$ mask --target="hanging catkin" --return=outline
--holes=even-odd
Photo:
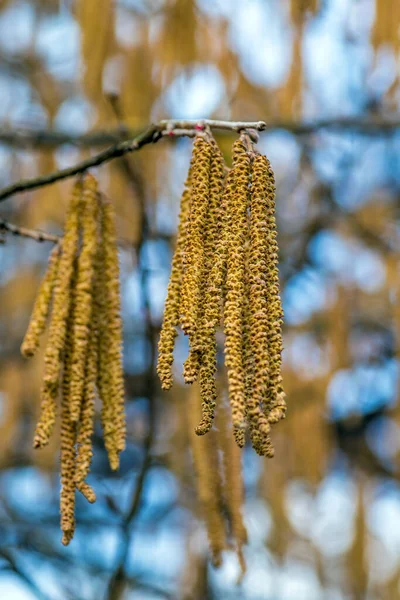
[[[82,248],[77,261],[77,274],[74,289],[75,300],[71,326],[73,330],[72,360],[69,404],[71,421],[79,421],[85,377],[85,369],[89,339],[89,331],[92,312],[92,304],[94,269],[94,262],[97,249],[98,208],[97,195],[97,180],[91,175],[86,175],[82,197],[82,215],[81,219],[82,235]]]
[[[202,418],[196,429],[197,435],[203,435],[209,431],[213,422],[217,393],[215,377],[217,366],[216,326],[207,320],[206,307],[216,300],[214,287],[215,283],[212,273],[212,268],[217,247],[219,230],[220,216],[224,177],[224,163],[222,155],[218,147],[214,141],[213,145],[210,172],[210,192],[206,226],[204,234],[204,255],[200,302],[203,308],[199,320],[199,328],[196,342],[200,360],[199,376],[200,390],[200,395],[202,403]]]
[[[243,362],[243,320],[245,285],[245,246],[247,231],[247,217],[249,194],[250,172],[250,160],[242,141],[238,139],[234,144],[233,149],[234,190],[230,199],[231,203],[228,207],[229,215],[228,225],[229,235],[227,256],[226,294],[224,312],[225,346],[225,359],[228,377],[228,384],[234,430],[239,431],[245,428],[245,388]],[[239,433],[239,440],[241,443],[241,437]]]
[[[257,159],[258,175],[267,200],[267,239],[266,243],[267,265],[267,288],[268,292],[267,299],[269,320],[268,333],[268,350],[270,367],[266,407],[269,423],[275,423],[284,418],[286,411],[285,395],[283,389],[281,372],[283,344],[282,339],[282,325],[283,313],[280,295],[278,264],[278,250],[275,214],[275,188],[274,175],[270,164],[267,158],[261,155]]]
[[[67,320],[69,312],[70,300],[70,289],[74,262],[78,247],[80,210],[82,197],[82,183],[79,179],[74,186],[67,217],[62,245],[62,250],[54,288],[53,306],[49,332],[49,336],[44,359],[45,363],[44,384],[46,389],[51,390],[58,387],[62,362],[62,353],[65,342]]]
[[[204,437],[199,437],[194,433],[194,429],[198,422],[200,415],[200,407],[199,388],[196,383],[192,388],[189,395],[189,405],[187,413],[189,429],[189,440],[193,456],[198,494],[206,526],[214,566],[220,566],[222,552],[226,547],[226,535],[221,503],[222,484],[219,466],[218,452],[215,439],[210,438],[211,434]]]
[[[187,384],[199,379],[202,410],[202,418],[195,430],[198,435],[205,435],[212,427],[217,397],[215,378],[217,366],[216,334],[222,315],[225,335],[225,357],[234,436],[238,445],[243,447],[247,429],[254,449],[261,455],[272,457],[274,453],[270,435],[271,426],[285,416],[286,408],[281,378],[282,326],[282,307],[279,293],[278,260],[275,214],[275,188],[272,170],[267,159],[259,154],[249,133],[243,132],[233,145],[233,166],[225,180],[223,159],[211,134],[206,131],[197,137],[193,149],[191,187],[184,196],[186,203],[181,209],[179,254],[175,253],[160,343],[159,375],[164,389],[171,386],[172,351],[178,310],[173,299],[180,295],[180,325],[189,338],[190,352],[184,366],[184,378]]]
[[[117,468],[119,454],[125,445],[125,424],[123,401],[122,332],[120,309],[119,274],[116,235],[111,204],[100,198],[95,178],[88,173],[74,184],[68,211],[63,239],[51,255],[47,273],[41,285],[27,333],[21,351],[25,356],[32,356],[39,342],[39,337],[45,326],[50,305],[52,306],[49,334],[45,354],[45,367],[41,393],[41,413],[35,432],[34,447],[43,447],[48,443],[56,421],[57,401],[60,395],[61,413],[61,480],[60,511],[64,545],[71,541],[75,528],[75,492],[80,491],[89,502],[94,502],[97,496],[86,480],[90,470],[92,455],[92,438],[94,427],[95,400],[98,393],[102,404],[102,421],[106,447],[112,468]]]
[[[98,283],[101,293],[95,295],[99,321],[102,325],[99,331],[99,356],[97,386],[103,402],[101,416],[105,445],[107,450],[111,469],[116,470],[119,466],[119,453],[124,450],[126,431],[125,427],[123,371],[122,358],[122,326],[120,312],[120,299],[118,254],[116,242],[116,233],[112,205],[102,197],[100,214],[101,232],[101,243],[99,251],[99,263],[101,267],[98,274]]]
[[[99,325],[97,315],[94,311],[92,315],[91,324],[89,333],[90,337],[87,356],[80,420],[79,429],[77,437],[76,473],[75,478],[77,484],[83,483],[89,472],[93,454],[92,445],[92,438],[94,427],[94,416],[96,392],[96,385],[98,361],[98,329]]]
[[[62,388],[61,415],[61,488],[60,499],[61,529],[63,533],[62,543],[67,546],[74,535],[75,527],[75,439],[76,425],[70,418],[70,406],[69,402],[72,368],[72,347],[73,341],[71,329],[72,329],[72,318],[70,320],[65,342],[64,355],[64,362]]]
[[[74,186],[68,211],[63,240],[61,256],[57,264],[57,271],[55,277],[52,312],[49,329],[49,335],[44,357],[45,365],[44,376],[41,391],[41,404],[40,415],[34,438],[34,447],[38,448],[47,445],[52,434],[56,419],[56,402],[62,366],[62,353],[64,348],[71,295],[71,284],[73,273],[75,256],[78,248],[79,234],[79,226],[82,192],[82,183],[79,179]]]
[[[200,351],[198,339],[198,331],[201,321],[204,308],[201,301],[202,297],[202,282],[204,253],[204,243],[208,222],[207,216],[209,207],[211,159],[213,149],[211,144],[201,136],[195,140],[193,147],[193,172],[188,223],[188,229],[185,246],[184,269],[182,284],[180,309],[181,315],[181,327],[185,334],[189,336],[190,351],[184,367],[184,376],[186,383],[191,383],[196,380],[200,364]]]
[[[177,328],[179,324],[179,307],[183,269],[183,255],[186,242],[186,235],[188,224],[188,217],[190,206],[191,182],[194,160],[192,156],[191,164],[181,199],[180,212],[178,222],[178,229],[175,250],[172,261],[170,278],[165,305],[163,322],[160,334],[160,338],[158,348],[158,357],[157,372],[161,382],[162,388],[166,390],[171,388],[172,384],[172,374],[173,354],[175,338],[177,335]]]
[[[230,423],[229,408],[222,403],[217,410],[217,423],[220,435],[223,463],[223,477],[224,481],[223,492],[230,522],[230,526],[231,536],[235,545],[242,571],[242,575],[246,571],[246,567],[243,554],[243,548],[248,539],[247,532],[243,519],[242,511],[244,496],[243,480],[241,474],[241,450],[234,440],[231,429]]]
[[[263,181],[265,166],[257,155],[252,162],[252,180],[251,189],[248,276],[249,285],[248,290],[248,323],[250,354],[253,359],[251,388],[247,393],[247,414],[254,448],[262,455],[271,455],[273,451],[269,438],[270,425],[262,410],[263,402],[266,397],[269,374],[268,333],[269,329],[267,296],[268,298],[267,279],[268,272],[266,251],[268,244],[267,221],[267,203],[268,199]]]
[[[35,353],[39,346],[40,338],[45,329],[50,309],[51,300],[56,277],[57,273],[60,254],[60,246],[58,243],[53,249],[50,255],[46,272],[39,288],[30,320],[21,348],[22,355],[26,357],[32,357]]]

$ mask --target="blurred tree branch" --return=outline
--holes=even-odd
[[[118,142],[121,138],[132,139],[138,136],[144,128],[131,128],[120,123],[117,127],[108,129],[79,134],[49,129],[41,129],[11,128],[7,126],[0,126],[0,142],[16,148],[53,148],[65,144],[69,144],[81,147],[98,147]],[[400,127],[400,118],[383,117],[348,117],[316,120],[307,122],[278,120],[265,123],[264,131],[284,130],[297,135],[303,135],[312,134],[322,130],[347,130],[368,136],[379,136],[386,133],[391,133]]]

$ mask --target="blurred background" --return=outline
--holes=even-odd
[[[187,341],[179,337],[176,354],[176,384],[170,393],[161,393],[155,374],[156,348],[168,278],[181,192],[190,157],[190,139],[166,140],[95,170],[103,190],[115,203],[121,250],[128,444],[119,473],[111,474],[98,430],[91,481],[99,498],[93,507],[77,498],[77,534],[68,549],[60,545],[58,440],[41,452],[31,449],[38,409],[42,355],[27,363],[18,352],[52,244],[2,233],[0,249],[0,597],[5,600],[233,599],[254,600],[394,600],[400,597],[400,412],[398,404],[400,201],[400,62],[400,3],[396,0],[0,0],[0,186],[73,164],[162,118],[217,118],[229,120],[266,120],[269,130],[261,134],[259,148],[269,157],[276,174],[281,286],[285,317],[284,383],[289,407],[286,421],[274,428],[275,459],[261,459],[248,447],[243,454],[245,488],[244,517],[250,539],[245,551],[247,572],[238,587],[239,565],[235,553],[227,551],[220,569],[211,566],[189,450],[185,410],[188,392],[180,377]],[[0,204],[0,217],[12,223],[61,234],[71,181],[9,198]],[[233,136],[227,133],[216,136],[228,162]]]

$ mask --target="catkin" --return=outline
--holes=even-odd
[[[190,442],[195,469],[198,494],[207,530],[214,567],[220,565],[222,552],[226,546],[226,537],[225,526],[222,514],[221,505],[222,482],[219,467],[219,461],[216,443],[212,436],[213,432],[204,437],[199,437],[193,432],[200,415],[199,387],[194,384],[189,395],[188,419]]]
[[[179,324],[179,304],[182,281],[183,261],[183,256],[186,239],[186,235],[188,224],[188,217],[190,205],[190,191],[192,172],[193,167],[191,165],[185,185],[183,193],[181,198],[181,202],[175,251],[173,255],[170,278],[165,305],[163,322],[160,334],[160,338],[158,348],[158,357],[157,370],[161,383],[163,389],[167,390],[171,388],[172,384],[172,374],[173,354],[175,339],[177,335],[177,327]]]
[[[92,175],[86,175],[83,185],[81,227],[82,225],[82,248],[78,258],[76,283],[74,289],[75,301],[71,327],[73,328],[72,337],[73,341],[71,377],[69,403],[71,420],[79,421],[85,377],[85,369],[90,330],[90,323],[92,312],[92,303],[94,268],[94,262],[97,249],[97,236],[98,222],[97,215],[98,209],[97,194],[97,181]]]
[[[186,237],[185,250],[184,270],[182,284],[180,309],[182,330],[189,336],[194,348],[196,347],[195,338],[196,330],[203,308],[200,304],[201,278],[203,264],[204,248],[203,244],[209,200],[210,172],[212,149],[211,144],[199,136],[194,142],[193,151],[193,171],[190,207],[188,223],[188,232]]]
[[[204,294],[204,262],[207,258],[205,244],[209,237],[210,193],[211,163],[213,152],[213,145],[200,136],[195,142],[193,148],[193,170],[191,196],[188,225],[188,233],[186,237],[181,303],[182,320],[181,325],[183,330],[189,337],[190,348],[188,357],[184,365],[183,373],[185,382],[191,384],[197,379],[201,363],[202,342],[199,332],[201,325],[204,308],[203,298]]]
[[[55,282],[53,303],[48,342],[46,347],[45,358],[44,386],[48,391],[58,387],[62,363],[62,354],[65,342],[67,321],[70,303],[70,291],[74,260],[78,248],[80,209],[82,194],[82,183],[79,179],[74,186],[66,220],[65,231],[62,244],[62,252]]]
[[[58,388],[47,389],[42,383],[41,392],[40,415],[35,430],[33,445],[34,448],[43,448],[49,443],[54,427],[56,420],[57,407],[56,402],[58,392]]]
[[[96,500],[95,492],[86,481],[90,468],[92,456],[92,438],[94,427],[95,400],[97,392],[102,402],[102,420],[105,442],[112,468],[118,468],[119,454],[124,449],[125,437],[122,356],[122,329],[120,311],[119,275],[116,235],[111,204],[100,199],[95,178],[88,174],[74,184],[68,211],[63,239],[51,254],[47,272],[39,290],[29,326],[21,350],[24,355],[32,356],[39,343],[39,338],[45,327],[51,301],[52,307],[48,340],[45,352],[45,366],[41,392],[41,413],[35,430],[34,448],[44,447],[48,443],[56,421],[58,396],[61,400],[61,480],[60,509],[63,544],[67,545],[72,539],[75,528],[75,491],[79,490],[90,503]]]
[[[90,333],[90,339],[86,365],[81,414],[77,440],[76,470],[75,479],[77,485],[83,483],[89,472],[93,454],[92,445],[92,437],[94,429],[94,415],[96,392],[96,385],[98,361],[98,322],[95,314],[93,315]]]
[[[238,139],[234,144],[233,151],[233,165],[235,188],[230,199],[231,203],[228,208],[229,214],[229,236],[227,261],[226,294],[224,312],[225,344],[225,359],[228,376],[228,383],[234,429],[243,429],[245,425],[245,392],[243,362],[243,316],[245,285],[245,244],[246,238],[250,167],[250,161],[242,141]]]
[[[59,263],[60,251],[60,246],[58,243],[53,249],[50,255],[46,272],[39,288],[30,320],[21,348],[22,355],[26,357],[32,357],[35,353],[39,346],[40,335],[44,332],[50,308],[51,301]]]
[[[116,233],[112,205],[102,197],[100,214],[101,226],[101,243],[99,251],[99,259],[101,267],[98,274],[98,286],[99,292],[95,292],[95,308],[98,312],[101,326],[99,333],[99,356],[97,385],[103,402],[101,416],[105,445],[108,453],[110,465],[114,471],[119,467],[119,454],[124,449],[126,435],[124,405],[124,390],[122,356],[122,326],[120,312],[120,300],[118,255],[116,243]]]
[[[229,412],[226,406],[222,405],[217,412],[217,420],[220,436],[223,460],[224,494],[227,510],[229,515],[231,534],[235,544],[243,575],[246,570],[246,566],[243,554],[243,547],[247,542],[248,538],[247,531],[243,520],[242,509],[244,494],[243,482],[241,474],[241,451],[238,445],[234,441],[229,421]]]
[[[267,419],[262,410],[262,406],[266,395],[269,378],[268,331],[267,277],[268,273],[266,251],[268,244],[267,219],[268,198],[264,182],[266,178],[265,165],[260,156],[256,156],[252,163],[249,246],[248,265],[248,322],[250,351],[252,359],[252,380],[250,386],[250,391],[247,395],[247,413],[250,426],[253,446],[259,454],[272,456],[272,446],[269,438],[270,426]]]
[[[74,535],[75,527],[75,452],[76,424],[70,419],[69,402],[69,395],[71,378],[72,362],[72,349],[71,320],[70,318],[65,340],[63,377],[62,384],[61,419],[61,484],[60,501],[61,529],[63,533],[62,543],[67,546]]]
[[[267,392],[266,410],[268,414],[269,423],[275,423],[284,418],[286,411],[285,395],[283,389],[281,371],[283,343],[282,338],[282,327],[283,311],[280,297],[278,263],[278,251],[275,212],[275,185],[273,172],[267,157],[260,156],[260,178],[263,173],[262,183],[264,187],[267,200],[267,240],[266,247],[268,303],[268,352],[270,364]]]
[[[215,377],[217,366],[216,334],[222,315],[225,335],[225,357],[234,436],[238,445],[243,448],[247,429],[255,450],[261,455],[272,457],[274,453],[270,435],[271,425],[284,417],[286,409],[281,376],[282,332],[282,307],[279,293],[278,260],[275,215],[275,191],[273,174],[268,160],[257,152],[249,134],[244,131],[233,146],[233,166],[225,179],[224,161],[214,139],[207,132],[196,138],[193,149],[190,176],[191,186],[182,202],[177,249],[174,258],[160,342],[159,374],[162,386],[168,389],[172,384],[173,346],[177,323],[177,298],[180,292],[179,311],[179,325],[189,337],[190,351],[182,373],[187,384],[199,380],[202,417],[195,430],[198,435],[204,435],[211,429],[217,400]]]
[[[213,302],[218,302],[215,291],[215,281],[212,271],[220,230],[220,221],[221,203],[224,179],[224,163],[222,154],[214,141],[210,172],[210,192],[204,243],[204,261],[201,285],[201,296],[200,301],[203,307],[203,311],[200,319],[196,342],[200,362],[199,373],[200,393],[202,404],[202,418],[196,429],[197,435],[203,435],[209,431],[212,425],[217,397],[215,377],[217,366],[216,323],[207,320],[206,307]]]

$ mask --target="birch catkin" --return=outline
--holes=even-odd
[[[75,257],[78,248],[79,234],[79,224],[82,195],[82,183],[79,179],[75,184],[73,190],[65,227],[65,231],[62,243],[62,253],[60,258],[54,287],[53,308],[49,331],[49,339],[46,347],[45,358],[44,384],[46,389],[50,390],[58,387],[62,363],[62,353],[65,342],[67,320],[69,312],[71,293],[71,282]]]
[[[64,236],[59,247],[52,252],[47,273],[41,285],[21,352],[26,356],[32,356],[39,342],[39,337],[45,326],[50,305],[52,307],[48,340],[45,352],[45,366],[41,394],[41,411],[34,437],[34,448],[44,447],[49,441],[56,421],[59,396],[61,407],[61,485],[60,503],[62,542],[67,545],[72,539],[75,528],[75,492],[79,490],[90,503],[96,500],[95,492],[87,482],[93,453],[92,446],[96,395],[102,402],[102,421],[106,447],[112,469],[118,468],[119,456],[125,445],[125,428],[122,355],[122,329],[120,313],[119,272],[115,228],[111,204],[100,199],[95,178],[88,174],[74,184],[66,221]]]
[[[227,257],[226,295],[224,313],[225,345],[225,356],[228,378],[229,395],[232,411],[232,418],[234,429],[239,430],[245,428],[245,392],[243,354],[243,326],[245,283],[245,245],[247,233],[247,216],[249,196],[250,170],[250,160],[241,139],[234,143],[233,152],[233,165],[235,186],[228,209],[229,213],[229,233]]]
[[[77,276],[74,288],[75,300],[71,326],[73,330],[72,364],[69,406],[71,420],[75,421],[79,420],[85,377],[85,369],[89,339],[89,331],[92,312],[92,303],[95,255],[97,250],[98,206],[97,197],[97,181],[92,175],[86,175],[82,198],[82,248],[77,261]]]
[[[177,297],[180,290],[180,326],[189,339],[189,355],[184,365],[183,375],[187,384],[199,379],[202,417],[195,430],[198,435],[204,435],[211,429],[217,400],[215,378],[217,367],[216,333],[222,317],[225,336],[225,358],[234,437],[241,448],[244,444],[247,430],[255,451],[271,458],[274,452],[271,440],[271,426],[285,416],[286,410],[281,373],[282,335],[282,309],[279,291],[278,260],[275,215],[275,189],[272,169],[267,159],[259,154],[249,133],[243,132],[233,145],[233,166],[225,179],[223,158],[209,132],[203,132],[194,142],[190,191],[184,196],[188,205],[182,205],[179,231],[180,241],[184,232],[185,241],[179,245],[179,255],[175,253],[160,342],[159,374],[163,388],[167,389],[173,384],[171,375],[173,340],[176,334],[177,310],[171,299]],[[178,256],[181,274],[179,279],[177,268]],[[174,320],[170,319],[173,306]]]
[[[98,277],[99,293],[96,293],[97,305],[101,327],[99,331],[99,355],[97,385],[103,402],[101,415],[104,439],[109,458],[110,466],[115,471],[119,465],[119,454],[124,449],[126,432],[125,425],[123,368],[122,361],[122,327],[120,311],[119,266],[113,210],[110,203],[102,198],[100,211],[101,229],[101,240]]]
[[[60,253],[60,246],[58,243],[52,251],[49,258],[47,270],[39,288],[30,320],[21,348],[22,355],[26,357],[32,357],[35,353],[39,346],[40,338],[45,329],[50,309],[51,300],[58,269]]]
[[[193,157],[181,199],[181,203],[178,224],[178,229],[175,250],[172,261],[170,278],[165,305],[164,316],[158,348],[158,359],[157,370],[161,383],[163,389],[170,389],[172,385],[172,369],[174,344],[177,333],[177,328],[179,324],[179,307],[181,288],[182,285],[184,249],[186,242],[186,236],[188,225],[188,218],[190,207],[191,182],[193,167]]]

